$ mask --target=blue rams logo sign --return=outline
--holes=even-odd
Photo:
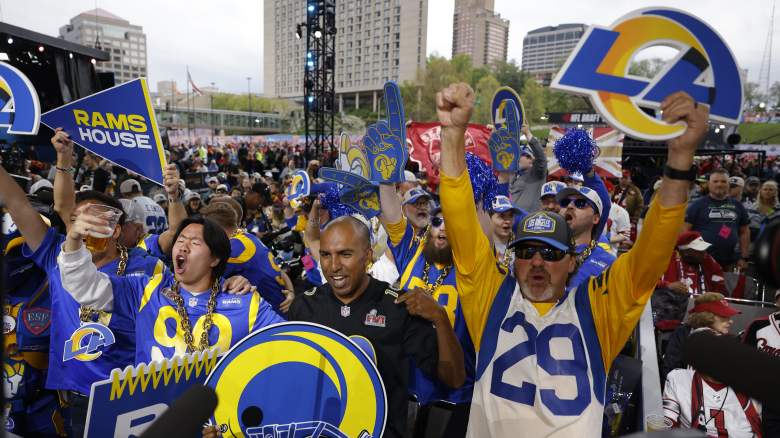
[[[710,118],[721,123],[738,124],[741,116],[743,96],[741,79],[735,57],[717,32],[695,16],[682,11],[666,8],[648,8],[629,13],[608,27],[593,26],[589,28],[551,84],[551,88],[588,96],[598,111],[611,125],[633,137],[648,140],[667,140],[681,135],[685,128],[683,123],[669,124],[645,114],[639,107],[658,108],[663,99],[675,92],[684,91],[696,101],[710,106]],[[678,50],[678,54],[651,80],[628,74],[630,64],[635,54],[651,46],[668,46]]]
[[[0,62],[0,127],[7,127],[7,134],[37,135],[40,116],[40,106],[37,93],[29,79],[18,69],[4,62]]]
[[[220,361],[205,382],[217,392],[219,403],[211,420],[225,437],[281,438],[286,437],[361,438],[381,437],[386,419],[386,397],[383,383],[373,362],[365,352],[341,333],[317,324],[296,322],[272,325],[251,334],[234,346]]]
[[[88,323],[78,328],[65,343],[63,355],[63,361],[67,361],[73,359],[80,361],[91,361],[96,359],[102,355],[101,348],[110,346],[115,343],[115,339],[114,335],[110,329],[104,325],[99,323]]]

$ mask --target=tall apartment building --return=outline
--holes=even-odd
[[[146,37],[141,26],[131,24],[126,20],[100,8],[77,14],[70,22],[59,29],[59,36],[65,40],[111,52],[111,61],[96,63],[96,71],[114,73],[116,83],[123,83],[139,77],[147,77],[147,60]]]
[[[531,31],[523,38],[522,70],[530,73],[541,83],[546,86],[550,84],[552,77],[561,67],[586,30],[586,24],[572,23],[543,27]]]
[[[335,89],[340,112],[347,107],[371,108],[376,111],[383,85],[388,79],[400,82],[416,79],[418,70],[426,67],[427,18],[428,0],[336,0]],[[306,21],[306,0],[266,0],[264,4],[264,94],[270,97],[276,97],[296,99],[303,96],[304,62],[306,42],[305,34],[300,40],[296,35],[296,25]]]
[[[509,22],[493,11],[494,0],[455,0],[455,6],[453,18],[453,38],[452,55],[465,54],[470,56],[475,66],[490,65],[497,61],[506,61],[507,57],[509,26]]]

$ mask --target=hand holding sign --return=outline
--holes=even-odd
[[[496,126],[501,126],[492,133],[488,142],[490,152],[494,169],[499,172],[517,172],[518,168],[518,160],[520,156],[521,149],[520,140],[520,131],[521,129],[519,115],[516,105],[512,100],[505,100],[503,103],[503,116],[504,124],[497,123]]]
[[[405,116],[399,86],[391,81],[385,84],[384,90],[387,115],[387,120],[378,122],[368,128],[364,141],[365,150],[371,170],[371,182],[383,184],[403,182],[403,173],[408,157],[406,142]]]

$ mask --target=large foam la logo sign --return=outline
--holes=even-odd
[[[237,344],[223,357],[205,383],[216,390],[219,403],[211,420],[225,437],[291,438],[295,437],[348,438],[376,438],[382,436],[386,418],[386,398],[383,384],[374,363],[364,351],[343,335],[326,327],[309,323],[283,323],[265,328],[248,336]]]
[[[7,134],[35,135],[38,131],[40,115],[40,107],[37,93],[28,78],[19,70],[7,63],[0,62],[0,127],[7,127]]]
[[[111,330],[103,324],[97,323],[88,323],[75,330],[69,339],[65,342],[63,354],[63,361],[67,361],[73,359],[80,361],[91,361],[96,359],[102,355],[102,348],[107,347],[115,343],[115,338]]]
[[[551,88],[588,96],[601,115],[613,126],[633,137],[648,140],[664,140],[680,136],[685,129],[684,123],[668,124],[645,114],[639,107],[658,108],[663,99],[674,92],[683,91],[692,96],[696,101],[710,106],[710,119],[724,123],[737,124],[741,116],[743,97],[741,80],[734,56],[718,33],[701,20],[685,12],[673,9],[649,8],[633,12],[619,19],[610,27],[593,26],[589,28],[551,84]],[[670,46],[680,51],[652,80],[629,75],[628,71],[634,55],[645,48],[659,45]]]
[[[72,102],[41,115],[41,122],[53,129],[60,127],[64,129],[75,143],[112,162],[162,185],[165,158],[145,78],[139,78]]]

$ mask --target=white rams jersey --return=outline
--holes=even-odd
[[[138,206],[135,208],[143,213],[144,219],[143,217],[144,233],[162,234],[168,227],[167,219],[165,211],[155,202],[152,199],[145,196],[137,196],[131,200]]]
[[[542,316],[534,305],[524,297],[511,277],[502,287],[495,299],[478,355],[477,376],[472,403],[468,432],[468,437],[555,437],[580,438],[585,431],[597,431],[601,429],[604,405],[605,375],[601,349],[594,325],[588,297],[587,281],[582,288],[570,290],[562,300]],[[507,293],[514,286],[511,296]]]
[[[712,386],[702,379],[702,393],[701,408],[696,412],[692,412],[692,398],[694,370],[690,369],[675,369],[668,374],[663,396],[664,415],[682,428],[690,428],[695,415],[698,416],[698,427],[706,429],[707,437],[717,437],[746,438],[755,436],[747,417],[746,411],[750,406],[742,406],[734,390],[726,386],[717,389]],[[754,403],[747,398],[747,405]]]

